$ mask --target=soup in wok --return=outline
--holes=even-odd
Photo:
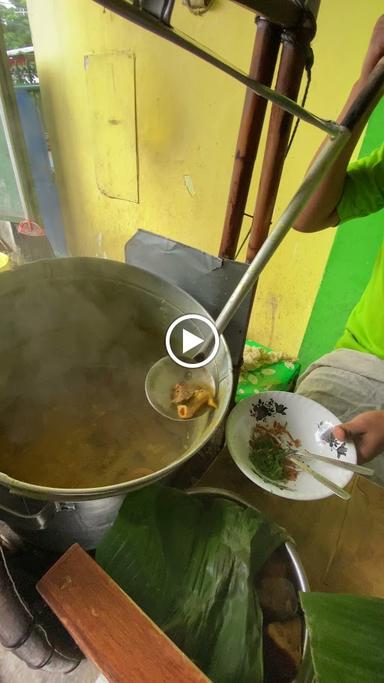
[[[211,363],[217,384],[217,408],[195,420],[174,421],[160,415],[149,405],[145,395],[145,378],[150,367],[164,355],[164,337],[171,322],[186,312],[208,315],[193,298],[178,288],[143,270],[117,262],[88,258],[69,258],[36,262],[0,276],[0,482],[10,487],[8,476],[12,479],[12,490],[24,494],[73,500],[119,494],[141,484],[141,480],[148,476],[150,481],[163,477],[189,458],[209,439],[224,417],[231,396],[232,372],[230,353],[223,339],[216,357]]]
[[[50,487],[73,488],[93,488],[117,484],[149,475],[169,465],[188,449],[195,428],[192,424],[174,422],[158,415],[147,402],[142,385],[131,372],[105,368],[86,368],[67,373],[65,382],[48,395],[32,385],[28,386],[23,394],[10,402],[0,413],[0,470],[10,477],[33,484]]]

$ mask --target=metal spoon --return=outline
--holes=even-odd
[[[344,500],[348,500],[351,498],[351,494],[343,489],[327,478],[323,475],[313,470],[310,466],[305,463],[298,457],[289,453],[289,459],[300,469],[306,472],[315,479],[321,483],[330,490],[336,495]]]
[[[348,462],[349,461],[341,461],[335,458],[320,455],[310,452],[305,449],[293,449],[288,451],[294,455],[302,456],[307,459],[322,462],[333,465],[340,468],[354,472],[361,475],[369,476],[373,476],[374,470],[365,466],[360,465]]]

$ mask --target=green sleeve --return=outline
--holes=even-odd
[[[346,179],[342,196],[337,208],[337,212],[342,223],[350,219],[368,215],[376,212],[384,207],[384,144],[376,149],[369,155],[349,164]]]

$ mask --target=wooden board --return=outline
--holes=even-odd
[[[87,657],[94,662],[110,683],[189,683],[208,683],[208,679],[165,635],[115,583],[77,543],[69,549],[42,578],[37,585],[39,592],[67,629]]]

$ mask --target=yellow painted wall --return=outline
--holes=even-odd
[[[139,227],[155,231],[215,254],[219,245],[244,94],[243,87],[194,57],[102,9],[91,0],[27,0],[41,84],[44,110],[54,159],[71,254],[99,255],[122,260],[124,243]],[[275,348],[297,353],[301,342],[333,238],[333,230],[311,236],[290,233],[261,278],[248,335]],[[322,116],[336,117],[359,70],[372,25],[382,9],[382,0],[371,0],[362,7],[360,0],[322,0],[315,43],[315,63],[308,107]],[[246,71],[249,63],[255,30],[252,13],[226,0],[215,0],[212,9],[202,17],[193,16],[178,0],[172,23]],[[280,212],[296,188],[321,138],[317,130],[301,124],[286,166],[276,210]],[[252,213],[261,161],[257,163],[248,209]],[[244,220],[243,233],[250,226],[248,219]]]

